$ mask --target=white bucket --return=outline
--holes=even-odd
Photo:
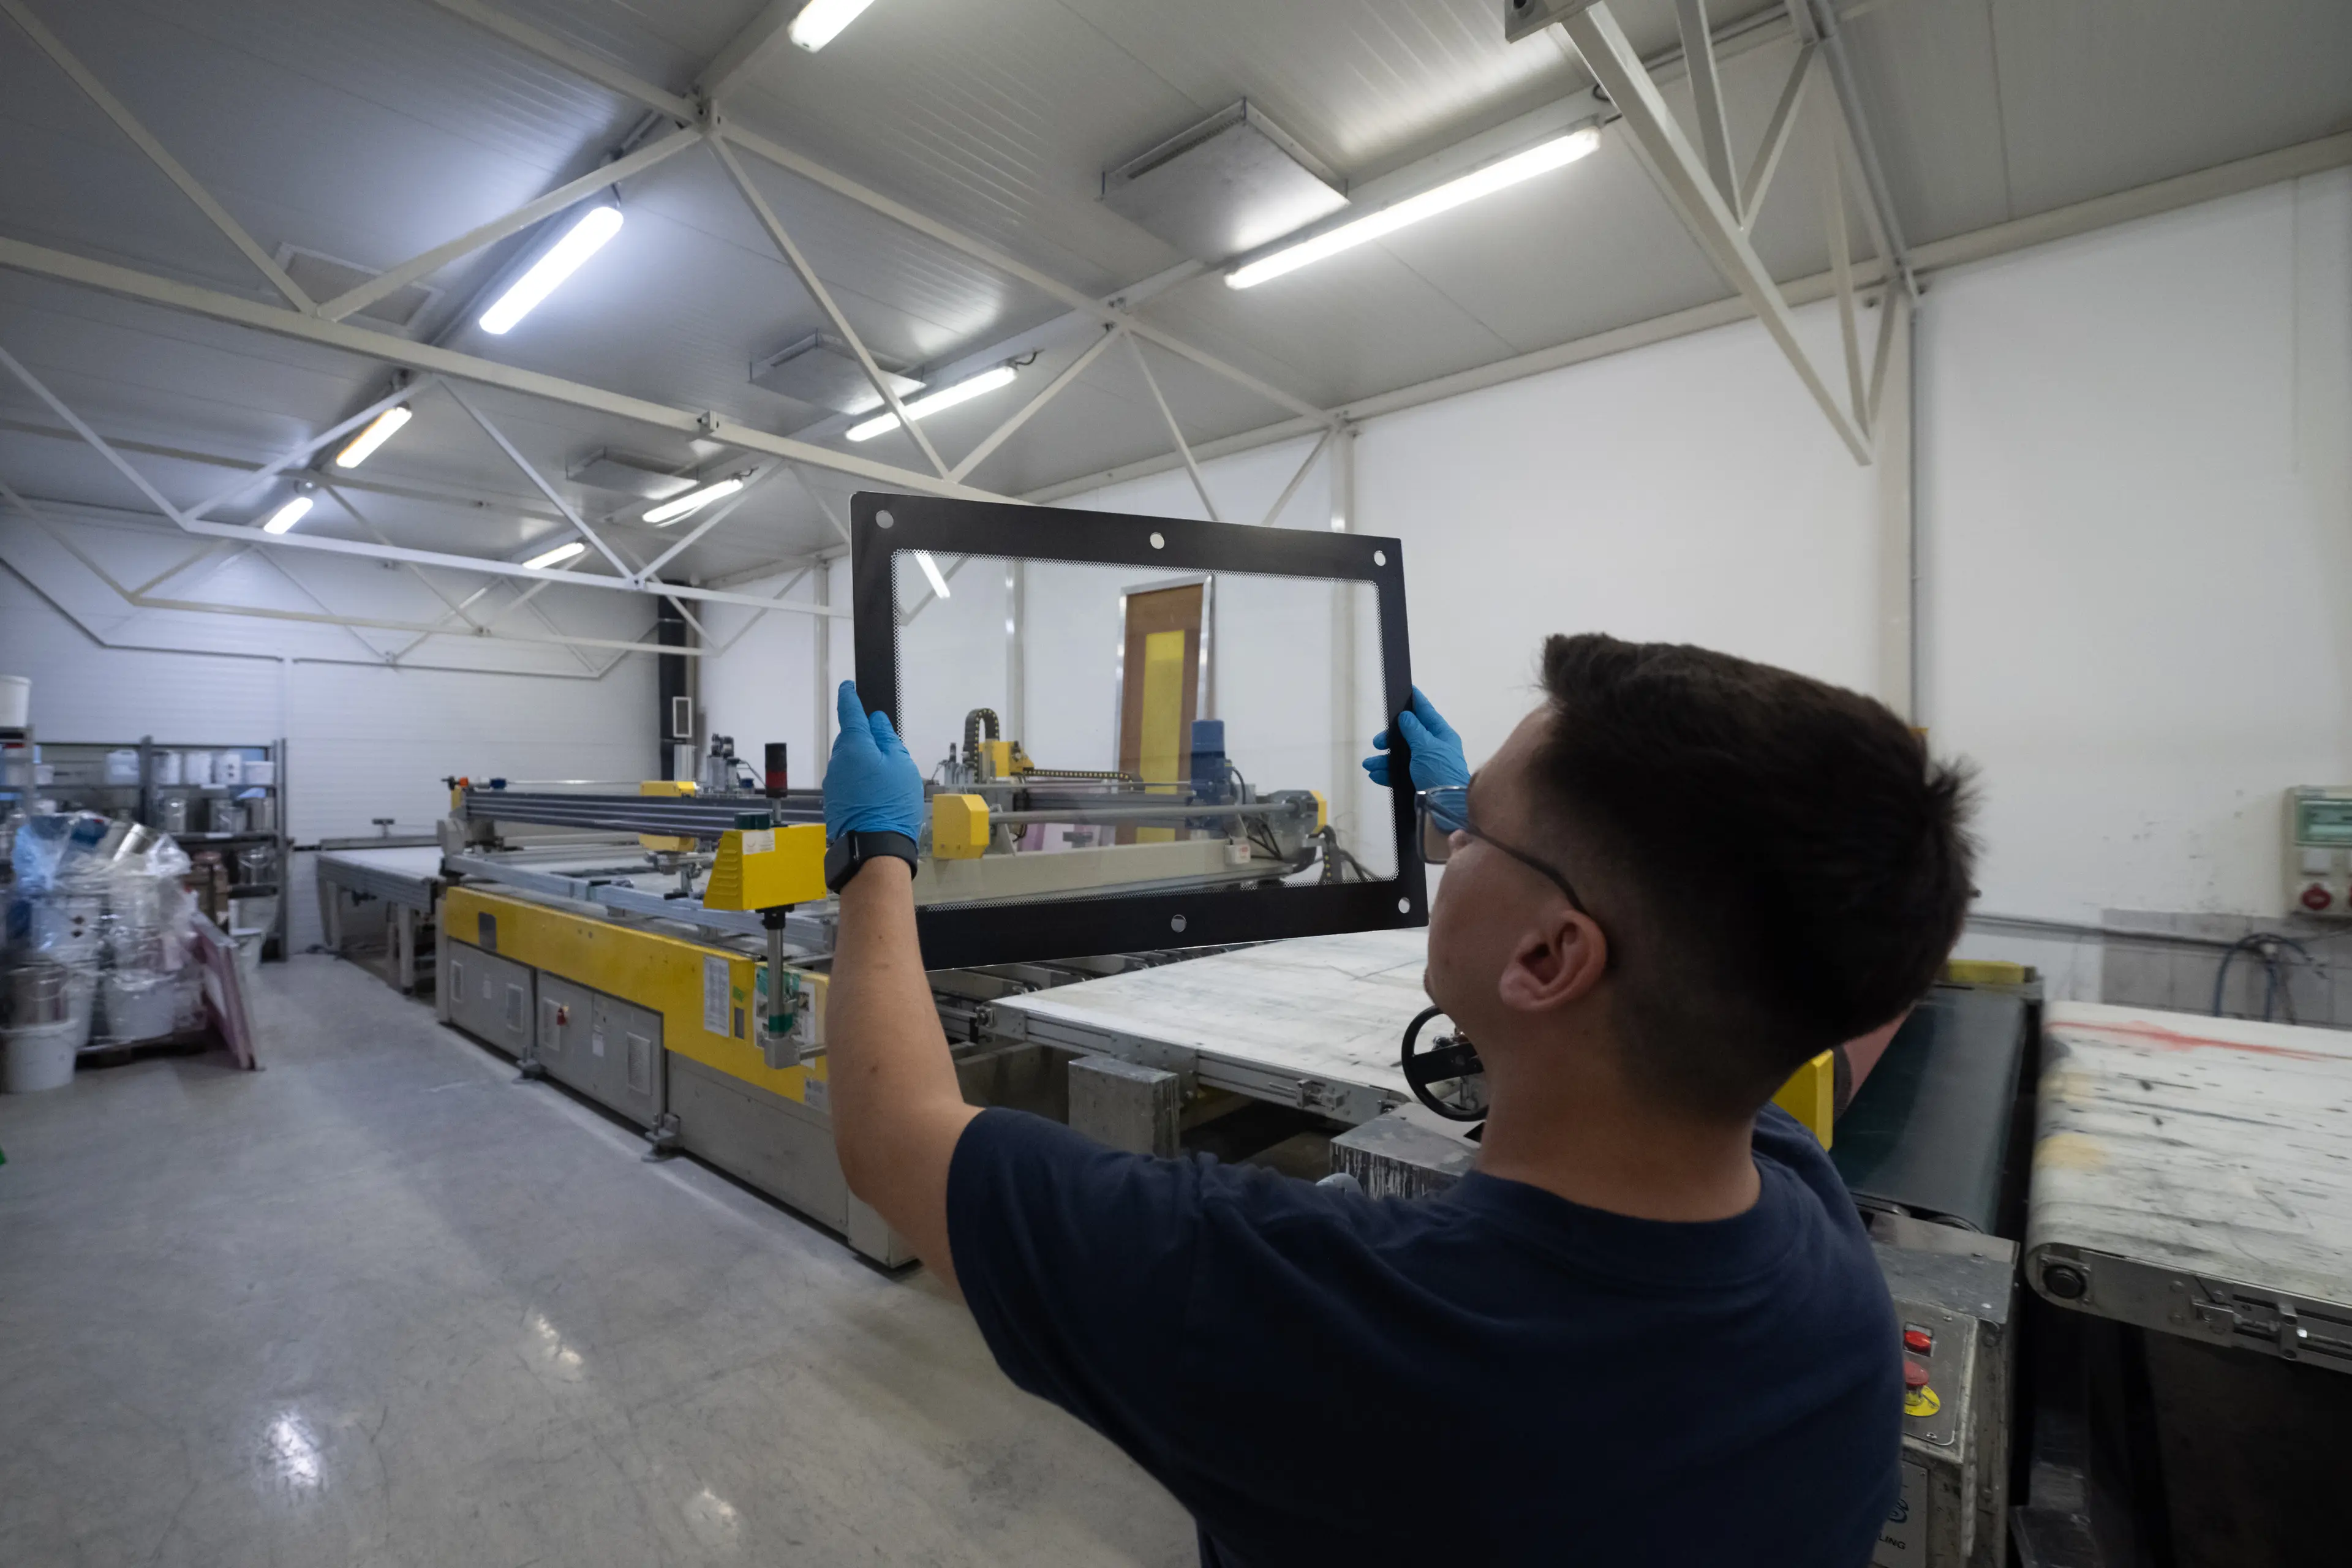
[[[174,1032],[177,1005],[176,991],[167,975],[143,975],[118,971],[106,975],[102,989],[104,1023],[101,1038],[109,1043],[130,1043],[167,1037]]]
[[[29,725],[29,677],[0,675],[0,729],[22,730]]]
[[[166,750],[160,750],[154,752],[154,784],[160,786],[178,786],[182,782],[182,762],[180,753]]]
[[[184,785],[195,787],[210,787],[214,781],[214,753],[209,752],[192,751],[182,753],[182,781]]]
[[[273,759],[248,759],[243,764],[243,783],[248,785],[274,786],[276,780],[276,764]]]
[[[30,1093],[66,1087],[73,1078],[76,1052],[89,1027],[87,1016],[79,1019],[0,1030],[0,1052],[5,1052],[5,1062],[0,1064],[0,1084],[7,1093]]]

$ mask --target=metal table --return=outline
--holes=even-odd
[[[444,884],[442,851],[436,847],[399,847],[383,848],[321,850],[316,859],[316,875],[324,942],[331,952],[344,956],[343,910],[346,900],[376,899],[385,903],[390,929],[389,982],[404,994],[415,988],[417,930],[422,921],[430,919]]]
[[[2352,1372],[2352,1033],[2087,1004],[2052,1005],[2045,1021],[2026,1258],[2027,1279],[2057,1306],[2175,1334]]]

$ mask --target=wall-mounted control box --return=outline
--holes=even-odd
[[[2323,919],[2352,919],[2352,786],[2300,786],[2286,791],[2284,816],[2284,868],[2286,913]]]

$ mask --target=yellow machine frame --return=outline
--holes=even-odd
[[[812,1102],[808,1086],[826,1081],[826,1059],[821,1056],[806,1066],[769,1068],[757,1041],[759,960],[753,956],[462,884],[443,894],[440,929],[461,941],[479,929],[482,915],[495,921],[497,954],[635,1004],[662,1016],[664,1048],[804,1106]],[[814,1043],[822,1044],[827,976],[789,968],[813,1014]],[[706,1028],[714,1003],[728,1026],[723,1032]],[[820,1088],[814,1100],[822,1108],[825,1093]]]

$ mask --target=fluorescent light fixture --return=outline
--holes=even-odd
[[[478,319],[479,328],[494,336],[509,331],[619,231],[624,218],[618,205],[603,200],[583,210],[560,239],[505,290]]]
[[[586,546],[583,542],[573,540],[551,549],[522,563],[526,568],[534,569],[549,568],[577,557],[585,552]]]
[[[660,525],[680,519],[713,501],[735,493],[742,489],[744,481],[740,477],[730,477],[698,489],[651,508],[643,515],[643,521],[650,524]]]
[[[864,11],[873,0],[809,0],[788,26],[787,35],[792,43],[806,51],[815,52],[831,41]]]
[[[966,380],[903,405],[909,417],[919,419],[1011,384],[1016,374],[1011,365],[998,365]],[[863,442],[898,427],[900,422],[896,415],[887,412],[852,426],[845,434],[851,442]]]
[[[356,468],[412,418],[412,410],[404,404],[385,410],[359,433],[334,458],[335,466],[347,469]]]
[[[313,499],[307,495],[297,495],[279,507],[261,526],[264,532],[274,535],[283,534],[289,531],[313,508]]]
[[[1599,148],[1600,132],[1590,125],[1549,141],[1359,218],[1313,236],[1227,272],[1225,283],[1234,289],[1247,289],[1586,156]]]
[[[944,601],[950,597],[949,584],[930,552],[917,550],[912,552],[917,563],[927,578],[937,597]]]

